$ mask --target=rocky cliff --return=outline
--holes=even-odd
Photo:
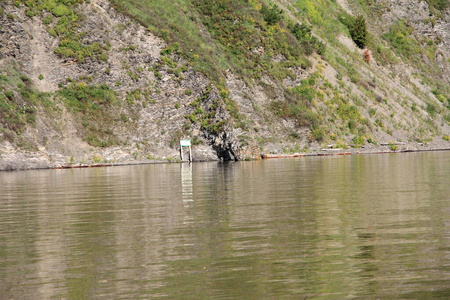
[[[146,27],[130,13],[119,12],[108,0],[90,0],[65,5],[55,1],[45,1],[36,5],[20,1],[1,1],[0,10],[0,170],[107,164],[179,161],[179,139],[192,139],[194,160],[237,160],[257,158],[263,153],[318,152],[325,148],[339,148],[355,152],[387,150],[449,148],[450,45],[449,8],[438,16],[432,14],[426,1],[368,1],[366,7],[351,1],[336,1],[336,10],[347,16],[365,15],[371,37],[370,60],[364,61],[364,49],[359,49],[344,30],[330,40],[319,30],[313,34],[326,45],[326,53],[309,52],[306,62],[298,65],[291,63],[288,54],[269,55],[266,45],[254,45],[248,52],[259,61],[268,57],[267,67],[283,69],[276,76],[268,71],[249,79],[234,68],[225,68],[219,80],[201,70],[196,63],[196,56],[185,53],[192,51]],[[289,1],[275,1],[283,11],[284,21],[315,25],[303,17],[302,10]],[[199,29],[216,49],[220,49],[219,41],[204,23],[198,22]],[[264,2],[252,1],[258,11]]]

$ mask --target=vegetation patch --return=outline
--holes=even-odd
[[[450,6],[450,4],[448,0],[426,0],[430,7],[432,11],[436,11],[440,13],[444,13],[446,9]]]
[[[395,24],[390,28],[389,32],[383,35],[384,38],[390,42],[391,46],[395,49],[397,53],[411,60],[419,59],[421,56],[421,52],[420,43],[411,36],[414,30],[413,28],[406,19],[401,19]]]
[[[263,16],[264,21],[269,25],[274,25],[280,21],[283,17],[283,10],[279,8],[276,4],[272,4],[270,8],[266,5],[262,5],[260,12]]]
[[[366,26],[366,21],[362,15],[358,15],[357,17],[353,17],[347,14],[345,15],[340,15],[338,20],[348,28],[350,35],[352,39],[358,47],[362,49],[366,46],[368,41],[367,38],[368,34]]]
[[[289,23],[288,27],[291,32],[300,43],[305,54],[310,55],[315,51],[320,55],[324,55],[326,48],[325,44],[320,41],[314,36],[312,34],[312,27],[307,25],[297,23],[294,25]]]
[[[321,116],[318,114],[313,105],[313,100],[318,96],[316,88],[316,78],[317,74],[313,74],[310,78],[302,80],[301,84],[293,88],[285,89],[284,96],[285,101],[281,100],[275,100],[271,102],[270,109],[278,116],[282,118],[288,118],[296,120],[298,126],[305,126],[311,128],[315,134],[315,138],[319,140],[323,138],[322,134],[319,134],[319,127]]]
[[[43,15],[43,23],[47,26],[47,30],[49,34],[60,39],[59,46],[55,49],[55,53],[65,58],[73,59],[81,63],[88,59],[96,60],[102,62],[107,61],[108,57],[107,53],[110,47],[107,43],[102,43],[96,42],[89,44],[83,42],[86,34],[77,30],[79,22],[82,17],[76,10],[76,6],[84,2],[84,0],[20,0],[26,7],[27,11],[26,13],[28,17],[32,17],[36,15]]]
[[[5,67],[2,71],[6,71],[7,75],[0,75],[0,140],[6,140],[20,144],[20,136],[28,125],[35,125],[37,111],[40,107],[49,103],[48,99],[49,95],[45,93],[38,92],[32,85],[31,79],[21,73],[19,65],[13,62],[6,62]]]
[[[79,128],[82,138],[92,146],[101,147],[105,147],[119,144],[120,142],[111,129],[114,122],[118,120],[124,120],[119,116],[113,116],[111,108],[116,102],[116,97],[114,91],[105,84],[99,85],[87,85],[83,83],[72,83],[70,86],[60,90],[56,93],[63,99],[69,109],[77,116],[80,121]]]
[[[212,91],[212,87],[208,87],[205,91],[201,96],[190,103],[190,107],[192,107],[192,112],[185,116],[188,121],[193,124],[198,124],[202,130],[214,135],[216,135],[220,133],[224,130],[225,126],[228,122],[227,120],[220,120],[216,117],[219,107],[224,105],[223,99],[219,98],[208,104],[207,102],[211,95]],[[190,128],[189,124],[185,124],[185,130]]]

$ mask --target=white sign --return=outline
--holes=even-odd
[[[189,140],[180,140],[180,146],[186,146],[190,147],[191,145],[191,141]]]

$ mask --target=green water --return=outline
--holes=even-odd
[[[450,152],[300,158],[230,163],[171,164],[64,170],[49,170],[0,173],[0,299],[256,299],[368,299],[411,299],[450,298]]]

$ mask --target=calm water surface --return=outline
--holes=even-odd
[[[0,299],[45,299],[54,298],[77,299],[201,299],[406,298],[450,298],[450,152],[421,153],[287,159],[231,163],[172,164],[65,170],[52,170],[0,173]]]

